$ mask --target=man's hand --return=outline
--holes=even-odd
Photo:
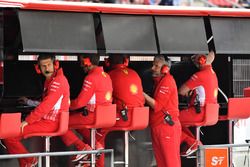
[[[22,104],[27,105],[27,103],[29,99],[25,97],[21,97],[17,100],[18,102],[18,103]]]
[[[210,51],[208,54],[206,64],[211,65],[215,58],[215,54],[214,51]]]
[[[184,84],[179,88],[178,93],[179,94],[182,96],[184,96],[188,97],[190,92],[190,89]]]
[[[143,91],[143,95],[147,104],[153,109],[154,109],[155,105],[155,100],[144,92]]]
[[[21,123],[20,129],[21,127],[21,133],[23,133],[24,127],[28,125],[28,122],[24,121]]]

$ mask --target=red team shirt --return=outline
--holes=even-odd
[[[178,105],[178,94],[176,84],[174,79],[171,74],[166,74],[165,76],[160,79],[156,85],[154,93],[155,105],[154,111],[150,112],[150,123],[151,127],[159,125],[159,124],[164,122],[163,118],[164,118],[165,115],[164,112],[168,112],[172,117],[174,119],[178,118],[179,114]]]
[[[109,74],[111,78],[113,87],[113,100],[116,105],[117,103],[117,107],[120,108],[122,107],[122,102],[123,102],[129,107],[139,107],[144,106],[144,102],[143,91],[141,80],[138,74],[133,70],[128,68],[124,65],[123,64],[119,64],[114,67],[114,68]]]
[[[128,113],[129,111],[128,117],[130,121],[131,115],[131,111],[133,107],[143,107],[145,102],[143,94],[143,90],[141,80],[138,74],[133,70],[128,68],[125,65],[121,64],[117,64],[109,74],[111,78],[113,87],[113,102],[118,105],[117,106],[117,111],[118,117],[121,121],[121,116],[119,111],[123,110],[122,104],[124,103],[128,108]]]
[[[87,73],[88,74],[84,80],[81,92],[80,93],[77,98],[71,101],[71,105],[69,109],[74,110],[84,107],[86,105],[88,110],[93,112],[95,109],[96,105],[102,105],[111,104],[112,102],[112,90],[113,92],[112,86],[112,82],[109,75],[108,74],[104,72],[102,67],[97,67]]]
[[[211,65],[207,65],[198,72],[192,75],[192,77],[184,84],[191,90],[195,90],[195,94],[198,94],[201,106],[203,106],[207,103],[217,103],[218,87],[218,82],[216,74],[213,70]],[[193,101],[191,101],[191,106],[193,103]]]
[[[63,73],[63,69],[59,69],[51,78],[50,80],[46,80],[44,85],[44,89],[43,96],[41,103],[32,111],[30,115],[27,116],[25,121],[26,121],[30,124],[39,121],[43,119],[46,120],[57,121],[59,116],[59,113],[63,112],[68,111],[70,102],[69,94],[70,96],[69,90],[69,86],[68,82]]]

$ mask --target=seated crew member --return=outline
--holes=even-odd
[[[44,86],[43,96],[41,102],[34,102],[24,97],[20,99],[21,103],[29,104],[37,107],[30,113],[22,123],[20,129],[21,127],[21,133],[19,137],[13,138],[3,139],[4,143],[6,146],[9,153],[14,154],[20,154],[29,153],[26,149],[22,144],[20,140],[25,136],[32,133],[53,132],[57,130],[59,125],[59,117],[61,112],[68,112],[70,99],[69,98],[70,93],[69,92],[69,85],[67,80],[63,73],[63,70],[59,66],[59,61],[55,60],[55,56],[50,54],[41,54],[38,58],[38,65],[36,69],[38,73],[40,73],[44,75],[46,79]],[[32,157],[30,158],[20,158],[19,161],[20,167],[33,167],[38,163],[37,158]]]
[[[112,81],[113,91],[113,101],[117,106],[117,121],[115,125],[117,127],[125,127],[130,125],[131,123],[132,111],[134,107],[143,107],[145,102],[145,100],[143,94],[143,90],[142,86],[141,79],[137,73],[137,72],[132,69],[127,67],[129,62],[129,57],[119,54],[113,54],[109,56],[109,61],[111,69],[109,73],[110,76]],[[98,131],[102,135],[98,135],[97,140],[104,145],[105,143],[105,138],[109,131],[108,129]],[[104,166],[104,154],[102,154],[99,161],[97,162],[97,166],[102,167]]]
[[[112,104],[112,82],[109,75],[103,71],[103,67],[98,67],[99,61],[99,55],[94,55],[90,55],[80,56],[81,67],[82,66],[85,73],[88,73],[83,82],[82,88],[77,98],[71,101],[70,110],[74,110],[79,109],[86,107],[85,112],[74,112],[70,113],[69,122],[69,128],[70,129],[72,125],[81,124],[93,124],[95,120],[95,112],[96,106],[101,105],[105,105]],[[89,145],[85,143],[74,134],[72,130],[70,130],[68,130],[66,134],[62,135],[61,137],[66,146],[74,145],[77,150],[90,150],[92,149]],[[73,157],[71,161],[76,162],[83,158],[87,156],[87,154],[80,154]],[[85,129],[78,129],[77,132],[81,134],[83,138],[89,140],[88,137],[90,136],[85,136]],[[96,149],[104,149],[97,141],[96,145]]]
[[[154,93],[153,98],[148,95],[145,92],[144,95],[146,102],[150,107],[150,122],[149,122],[151,130],[152,145],[157,164],[158,167],[181,167],[180,154],[180,148],[181,126],[179,121],[178,98],[177,87],[174,79],[170,73],[171,62],[169,58],[166,58],[162,55],[157,55],[154,58],[152,69],[154,82]]]
[[[111,78],[113,87],[113,101],[117,106],[117,121],[115,126],[118,127],[125,127],[130,125],[131,124],[131,120],[132,110],[134,107],[143,107],[145,102],[144,96],[143,95],[143,91],[141,79],[137,73],[137,72],[132,69],[127,67],[129,62],[129,58],[123,55],[122,55],[116,54],[118,55],[111,55],[110,54],[109,59],[111,66],[111,70],[109,74]],[[125,111],[127,112],[122,112]]]
[[[127,56],[119,54],[110,55],[108,59],[108,63],[110,66],[110,70],[109,74],[112,81],[113,91],[113,101],[117,106],[117,121],[115,125],[117,127],[125,127],[131,125],[132,109],[135,107],[144,107],[144,99],[142,85],[141,80],[139,76],[136,71],[127,67],[129,62],[129,58]],[[100,129],[96,135],[97,139],[104,147],[105,144],[105,139],[106,135],[110,132],[108,129]],[[97,162],[96,166],[100,167],[104,167],[104,154],[102,154],[100,158]],[[90,136],[89,131],[85,131],[85,136]]]
[[[199,71],[192,75],[190,79],[181,86],[178,91],[180,95],[185,96],[190,96],[192,93],[190,103],[188,108],[180,111],[180,115],[179,117],[181,122],[183,121],[190,120],[199,122],[203,120],[204,116],[204,111],[206,103],[217,103],[218,87],[218,82],[216,74],[213,70],[211,65],[213,61],[215,56],[212,50],[207,56],[202,54],[192,56],[192,60],[197,68],[199,68]],[[202,142],[196,140],[194,136],[191,132],[187,127],[182,127],[182,133],[181,142],[184,142],[190,147],[185,153],[186,156],[190,155],[197,150],[198,146]]]

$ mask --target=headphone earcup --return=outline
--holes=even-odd
[[[90,59],[91,58],[86,57],[88,58],[83,58],[82,61],[83,66],[91,66],[92,65]]]
[[[123,63],[127,68],[129,64],[129,58],[127,57],[125,57],[123,61]]]
[[[41,74],[41,72],[40,68],[38,64],[34,64],[34,67],[37,74]]]
[[[163,65],[161,68],[161,74],[167,74],[169,71],[169,67],[167,65]]]
[[[106,67],[110,67],[110,59],[108,58],[104,58],[104,66]]]
[[[59,63],[58,59],[57,61],[56,59],[54,62],[54,70],[58,70],[60,66]]]
[[[200,65],[204,65],[206,62],[206,56],[205,55],[201,55],[198,59],[198,61]]]

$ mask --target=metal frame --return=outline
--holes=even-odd
[[[103,150],[82,151],[74,151],[56,152],[49,152],[37,153],[19,154],[10,154],[0,155],[0,160],[3,159],[10,159],[21,158],[34,157],[38,157],[38,167],[42,167],[42,157],[59,156],[77,155],[78,154],[90,154],[94,155],[100,153],[110,153],[111,155],[110,163],[110,167],[114,167],[114,150],[112,149],[105,149]],[[49,166],[50,167],[50,163]]]
[[[196,167],[200,167],[200,154],[198,150],[196,153],[196,158],[197,156],[196,161]],[[196,140],[200,141],[200,130],[201,126],[197,126],[196,129]]]
[[[51,136],[46,136],[45,139],[45,152],[50,152],[50,140]],[[47,159],[45,161],[46,165],[44,166],[49,167],[50,167],[50,156],[46,156],[45,158]]]
[[[91,128],[91,145],[92,149],[96,150],[95,149],[96,141],[96,137],[95,139],[96,135],[95,137],[96,133],[96,129],[95,128]],[[95,158],[95,154],[91,154],[91,167],[95,167],[96,162]]]
[[[124,131],[124,161],[114,161],[114,165],[117,165],[124,164],[124,167],[128,167],[129,165],[129,138],[128,134],[129,136],[129,131]]]

